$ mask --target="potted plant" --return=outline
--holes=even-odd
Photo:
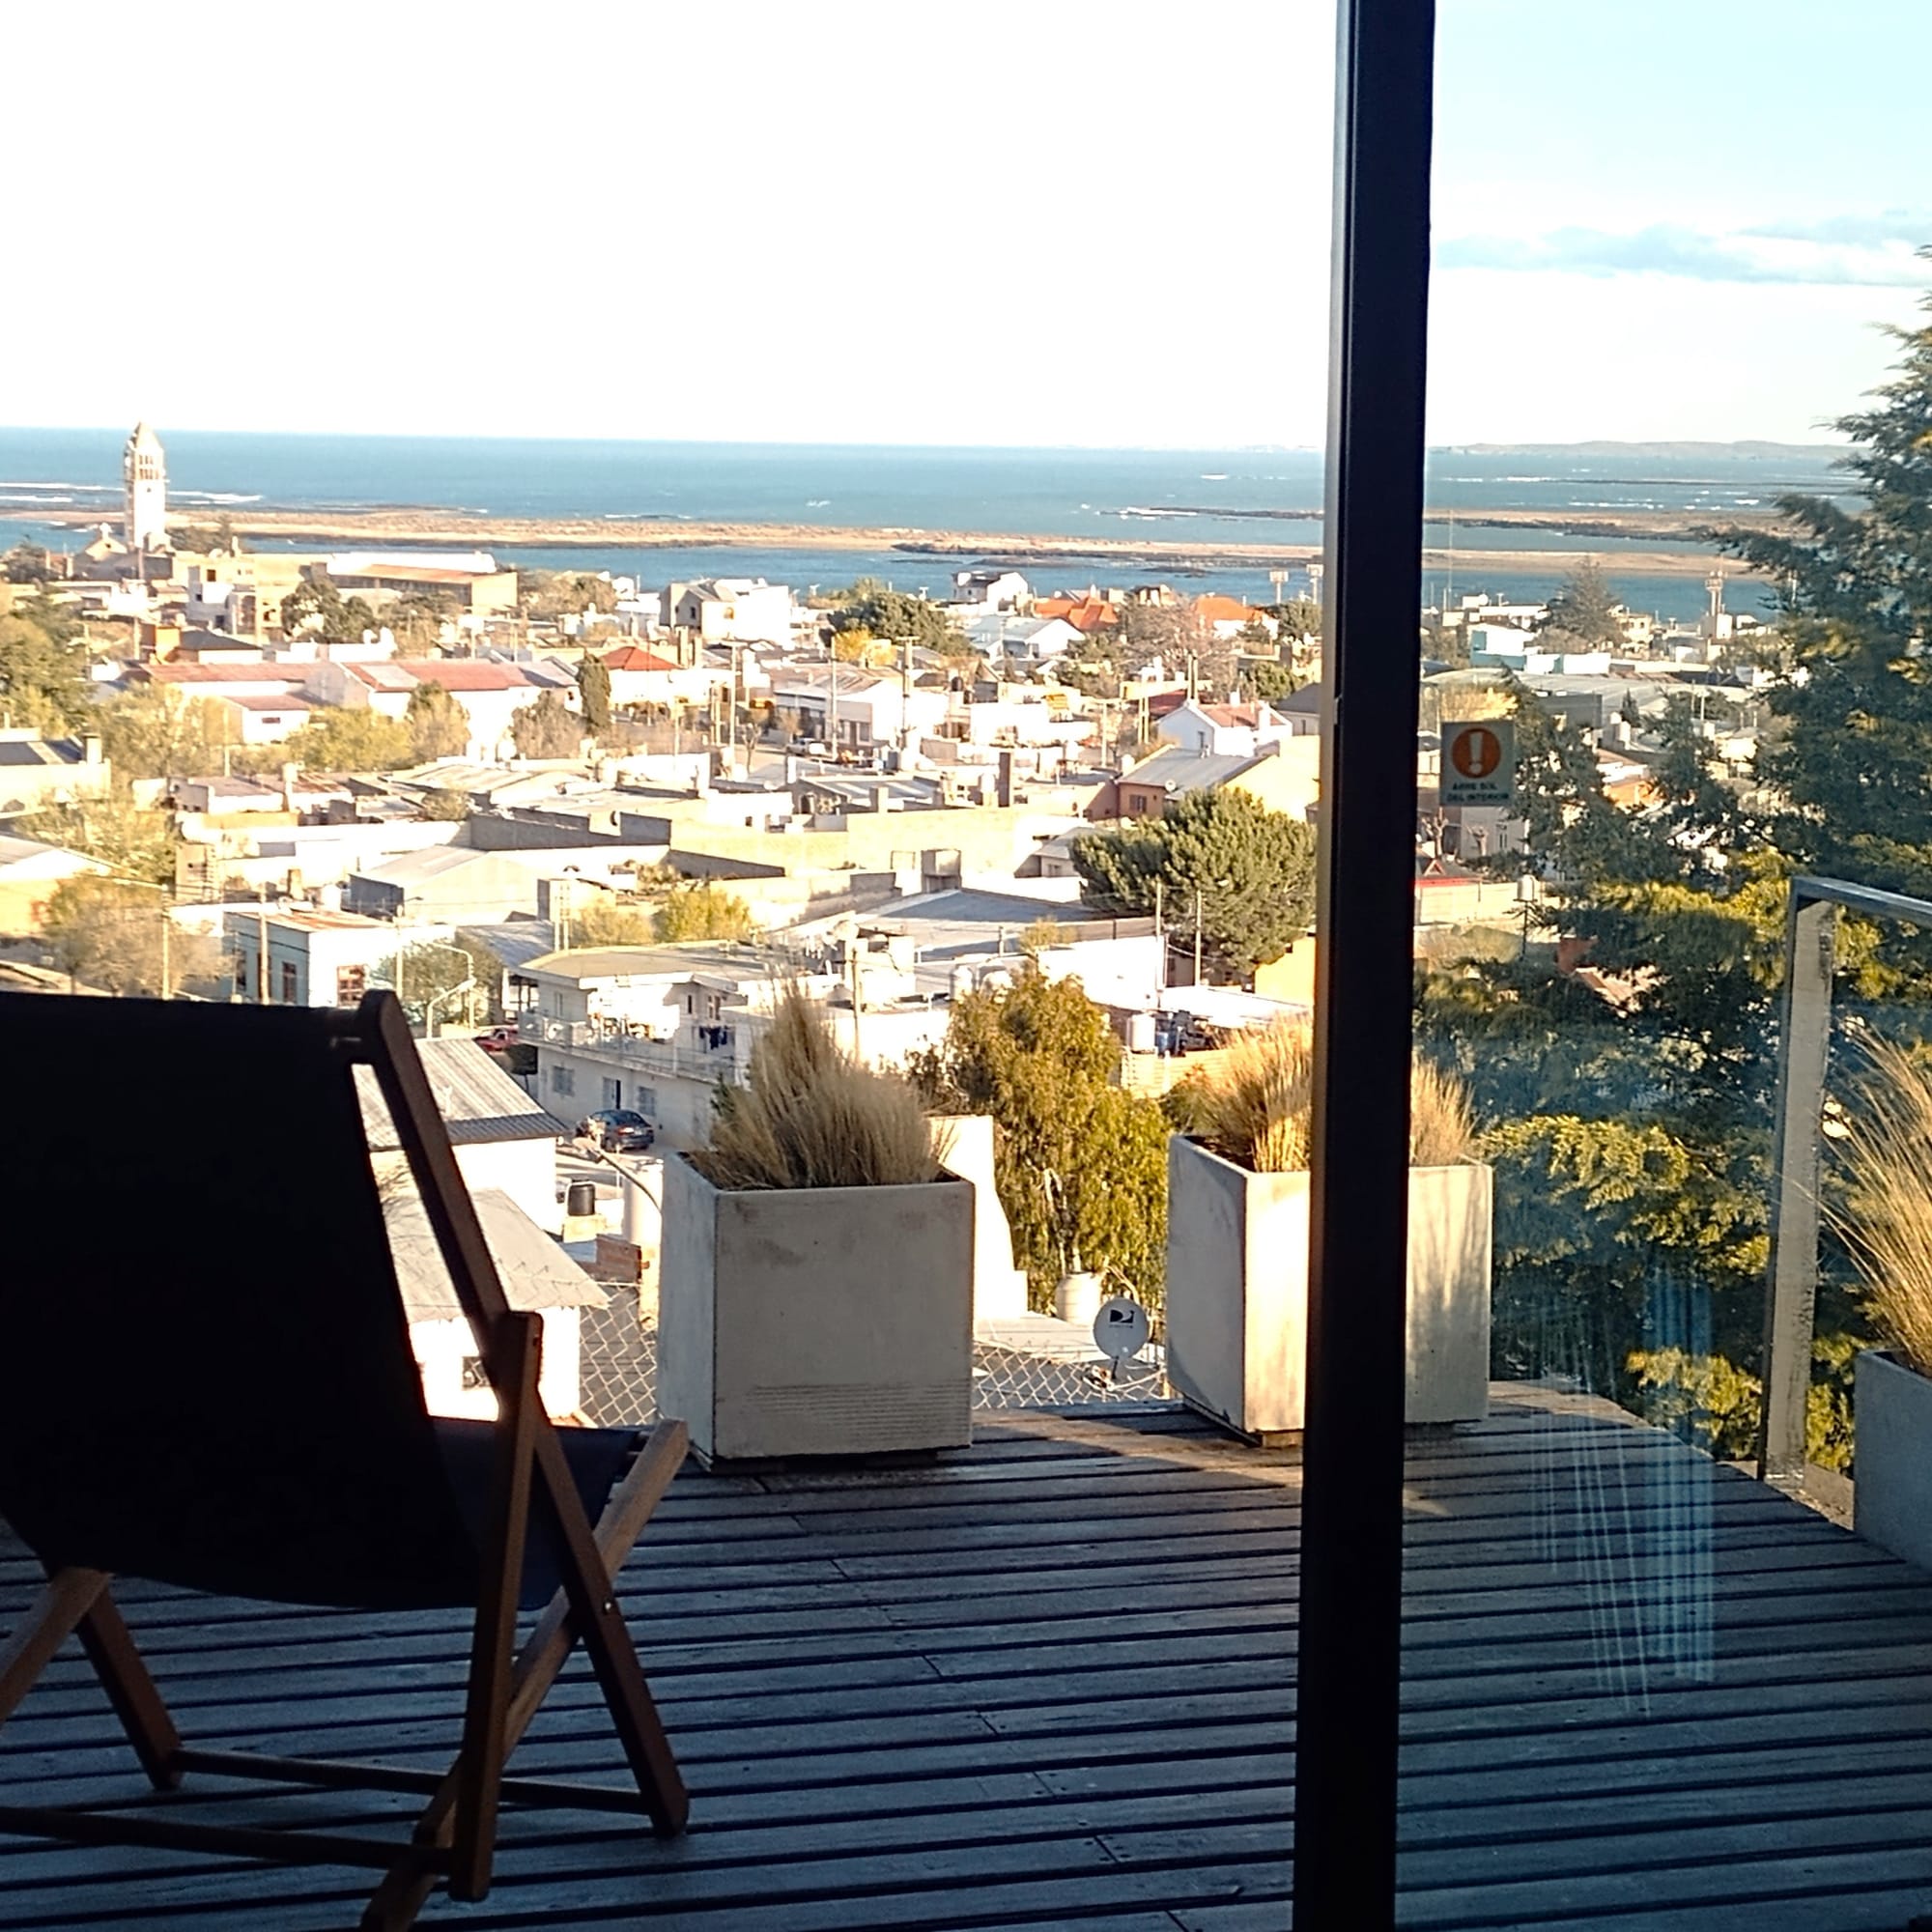
[[[1308,1169],[1313,1084],[1312,1043],[1306,1027],[1287,1024],[1240,1039],[1175,1090],[1169,1107],[1180,1130],[1170,1138],[1166,1310],[1169,1379],[1190,1405],[1250,1438],[1300,1431],[1305,1420],[1310,1182]],[[1465,1089],[1427,1062],[1417,1061],[1411,1076],[1406,1417],[1412,1424],[1477,1420],[1486,1413],[1489,1372],[1492,1175],[1471,1159],[1474,1124]]]
[[[1932,1072],[1911,1050],[1886,1041],[1872,1041],[1837,1143],[1844,1194],[1827,1214],[1853,1260],[1865,1292],[1864,1310],[1886,1347],[1860,1353],[1855,1366],[1854,1526],[1858,1534],[1922,1568],[1932,1569]]]
[[[709,1462],[934,1450],[970,1441],[975,1189],[942,1171],[947,1151],[909,1081],[860,1065],[837,1046],[822,1011],[795,987],[781,992],[771,1028],[753,1049],[744,1089],[719,1089],[708,1147],[666,1159],[659,1329],[659,1411],[688,1422],[693,1445]]]

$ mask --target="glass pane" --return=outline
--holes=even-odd
[[[1932,1634],[1932,1598],[1903,1526],[1881,1533],[1872,1499],[1890,1445],[1926,1445],[1884,1402],[1920,1389],[1911,1350],[1876,1320],[1861,1268],[1909,1304],[1928,1198],[1921,1122],[1927,935],[1853,911],[1820,906],[1785,939],[1793,878],[1814,872],[1905,893],[1932,884],[1920,657],[1932,580],[1923,442],[1932,338],[1886,336],[1872,323],[1919,329],[1927,220],[1890,215],[1905,156],[1883,128],[1816,157],[1744,152],[1701,117],[1662,113],[1630,28],[1648,26],[1740,95],[1825,85],[1851,56],[1843,21],[1790,9],[1776,38],[1738,37],[1739,10],[1558,10],[1445,7],[1441,22],[1424,696],[1416,940],[1416,1055],[1468,1096],[1474,1138],[1448,1184],[1483,1207],[1458,1208],[1420,1168],[1411,1182],[1411,1418],[1407,1456],[1401,1918],[1404,1925],[1900,1926],[1932,1902],[1923,1833],[1926,1708],[1911,1658]],[[1529,145],[1465,106],[1533,81],[1566,102]],[[1486,732],[1515,755],[1514,798],[1487,802],[1473,768]],[[1473,1403],[1449,1376],[1488,1321],[1489,1392]],[[1793,1128],[1778,1182],[1780,1072],[1790,1052]],[[1783,1292],[1766,1343],[1773,1226]],[[1769,1406],[1775,1482],[1757,1479]],[[1890,31],[1889,12],[1852,10],[1871,36]]]

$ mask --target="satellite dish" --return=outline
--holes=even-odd
[[[1105,1301],[1099,1309],[1093,1327],[1095,1343],[1101,1352],[1118,1364],[1134,1356],[1145,1347],[1151,1336],[1151,1319],[1146,1308],[1128,1296],[1116,1295]]]

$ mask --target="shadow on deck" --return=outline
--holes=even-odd
[[[725,1932],[845,1932],[845,1928],[1104,1928],[1111,1932],[1256,1932],[1288,1924],[1298,1470],[1292,1455],[1229,1444],[1176,1408],[981,1414],[975,1448],[934,1469],[748,1479],[684,1473],[623,1576],[623,1599],[695,1793],[693,1831],[668,1847],[610,1817],[507,1811],[495,1890],[480,1907],[432,1900],[424,1926],[635,1925]],[[1500,1385],[1489,1423],[1414,1438],[1409,1450],[1403,1919],[1404,1925],[1853,1932],[1932,1911],[1932,1583],[1800,1506],[1599,1404]],[[123,1604],[184,1729],[199,1742],[433,1765],[454,1747],[466,1632],[448,1615],[395,1618],[373,1658],[355,1617],[217,1603],[130,1583]],[[0,1925],[346,1928],[368,1891],[364,1875],[0,1839]],[[86,1664],[71,1646],[0,1736],[0,1802],[151,1803]],[[617,1779],[621,1760],[582,1669],[560,1684],[512,1769]],[[185,1798],[199,1816],[349,1827],[401,1816],[404,1800],[248,1791],[202,1777]],[[33,1567],[0,1544],[0,1628],[27,1600]]]

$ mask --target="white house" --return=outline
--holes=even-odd
[[[638,704],[703,706],[708,703],[713,686],[729,683],[729,671],[721,673],[704,664],[682,666],[637,643],[626,643],[605,654],[603,660],[610,677],[611,704],[618,706]]]
[[[660,620],[662,625],[695,632],[703,642],[764,643],[779,646],[788,645],[792,633],[792,600],[789,586],[770,584],[763,580],[721,579],[668,584],[660,594]]]
[[[0,811],[19,811],[105,794],[111,782],[111,765],[102,755],[102,742],[98,732],[71,739],[47,739],[31,729],[0,728]]]
[[[906,690],[899,675],[837,664],[769,668],[770,699],[778,712],[796,712],[804,735],[827,740],[841,748],[866,753],[927,733],[937,734],[949,708],[948,693],[916,687]]]
[[[962,619],[972,616],[1024,611],[1032,602],[1032,590],[1029,581],[1017,570],[978,567],[953,573],[954,594],[951,607],[953,614]]]
[[[1084,643],[1082,633],[1064,617],[1026,617],[996,613],[967,618],[960,627],[975,649],[997,664],[1001,662],[1032,666],[1057,662]]]
[[[575,709],[575,682],[567,676],[541,675],[537,667],[487,659],[386,660],[346,663],[328,659],[306,668],[305,694],[320,702],[353,708],[370,708],[398,721],[405,716],[412,693],[420,685],[439,684],[459,703],[470,722],[469,754],[488,757],[508,737],[516,712],[537,701],[546,690],[557,690]]]
[[[1168,714],[1155,727],[1158,738],[1196,754],[1230,756],[1253,756],[1267,745],[1279,743],[1293,734],[1293,724],[1264,703],[1237,704],[1212,704],[1191,698]]]
[[[492,1058],[470,1040],[445,1037],[417,1042],[422,1064],[511,1306],[540,1312],[543,1326],[540,1389],[548,1413],[563,1416],[580,1407],[580,1311],[607,1299],[548,1233],[560,1227],[555,1170],[555,1141],[566,1125],[544,1112]],[[437,1414],[492,1416],[496,1406],[476,1360],[476,1348],[408,1172],[401,1142],[370,1068],[356,1068],[357,1087],[373,1169],[383,1192],[385,1219],[428,1406]]]
[[[316,908],[239,906],[224,914],[225,940],[234,967],[239,998],[302,1007],[346,1007],[355,1005],[372,983],[386,976],[400,940],[395,926],[352,913]],[[260,963],[266,938],[268,980],[263,987]]]
[[[291,691],[278,696],[223,694],[214,698],[229,720],[235,742],[249,746],[282,742],[312,720],[314,707],[309,700]]]

